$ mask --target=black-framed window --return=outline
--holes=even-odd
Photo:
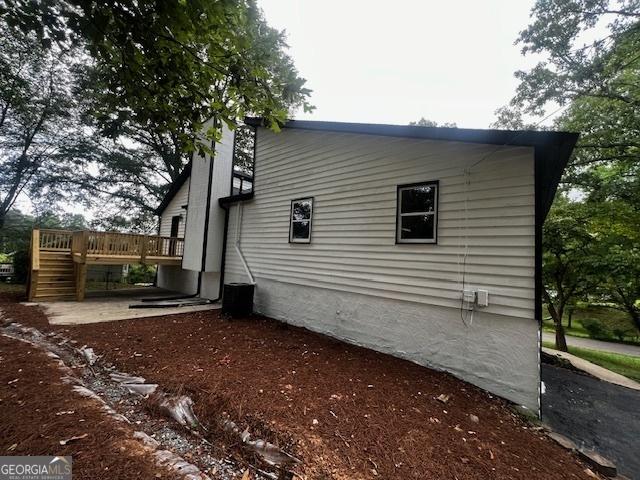
[[[310,243],[311,239],[313,208],[313,197],[291,200],[289,239],[289,243]]]
[[[399,185],[397,191],[397,216],[396,243],[437,243],[438,192],[439,188],[438,180],[406,185]]]

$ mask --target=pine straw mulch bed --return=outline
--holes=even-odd
[[[254,433],[278,444],[303,461],[295,470],[302,478],[325,479],[391,478],[404,479],[561,479],[590,478],[589,472],[577,459],[513,413],[506,402],[447,374],[431,370],[400,359],[343,343],[322,335],[257,316],[229,322],[213,311],[76,326],[51,327],[40,308],[17,305],[15,296],[5,294],[3,308],[16,320],[43,330],[56,330],[93,348],[123,371],[143,376],[167,389],[187,393],[195,402],[195,411],[203,423],[214,423],[224,411]],[[436,399],[440,394],[450,395],[446,404]]]
[[[100,403],[92,399],[82,398],[71,390],[71,386],[60,381],[61,373],[54,361],[39,349],[17,340],[0,336],[0,454],[5,455],[46,455],[73,456],[73,479],[178,479],[171,472],[156,466],[152,458],[132,437],[133,430],[128,426],[105,415]],[[60,441],[87,435],[62,446]]]

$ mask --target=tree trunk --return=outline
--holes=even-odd
[[[543,289],[543,295],[547,304],[547,308],[551,316],[554,321],[556,340],[555,342],[557,350],[568,352],[565,336],[564,328],[562,324],[562,320],[564,309],[566,303],[561,301],[557,307],[552,301],[551,298],[546,289]]]
[[[640,332],[640,311],[639,311],[633,307],[632,307],[629,312],[632,318],[634,324],[637,330]]]
[[[565,335],[564,328],[561,322],[555,321],[555,339],[556,349],[565,352],[569,351],[568,350]]]
[[[574,310],[574,308],[569,308],[568,313],[568,319],[567,326],[570,330],[572,327],[572,317]]]

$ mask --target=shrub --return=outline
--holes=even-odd
[[[23,284],[27,281],[30,265],[30,261],[29,252],[26,250],[19,250],[14,253],[13,258],[14,274],[13,283]]]
[[[129,284],[146,283],[153,283],[155,278],[156,269],[155,266],[138,264],[130,265],[127,281]]]
[[[601,321],[594,319],[583,319],[581,322],[584,328],[587,332],[590,337],[596,339],[607,339],[611,336],[609,331]]]
[[[620,341],[624,341],[628,334],[630,337],[632,333],[630,330],[621,328],[617,327],[619,328],[614,328],[612,331],[613,335]]]

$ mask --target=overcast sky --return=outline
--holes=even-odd
[[[366,1],[362,0],[258,0],[270,25],[287,32],[291,56],[313,92],[311,101],[318,109],[312,114],[297,113],[296,118],[304,119],[402,124],[424,117],[439,122],[455,122],[459,127],[486,128],[494,121],[496,109],[507,103],[514,93],[517,82],[513,75],[514,71],[531,67],[535,59],[522,57],[519,46],[514,45],[518,33],[528,25],[533,0],[451,0],[446,2],[427,0]]]

